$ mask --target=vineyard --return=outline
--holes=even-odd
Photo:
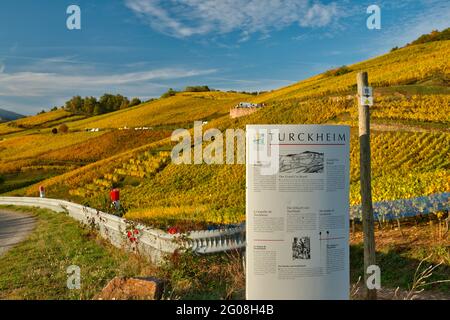
[[[5,136],[12,133],[19,132],[24,132],[28,129],[38,128],[40,129],[49,128],[53,126],[57,126],[61,124],[79,120],[86,118],[82,115],[75,115],[62,109],[58,109],[58,110],[47,112],[33,116],[23,118],[13,121],[6,123],[0,124],[0,137]]]
[[[387,87],[397,85],[407,85],[422,82],[427,82],[445,84],[448,80],[450,69],[450,63],[448,57],[450,54],[450,41],[442,41],[403,48],[398,50],[364,62],[355,64],[348,67],[350,72],[340,76],[330,76],[322,74],[282,89],[267,93],[252,100],[254,102],[261,103],[259,102],[273,103],[294,98],[299,98],[303,99],[324,95],[336,94],[341,95],[346,94],[355,90],[355,80],[357,72],[363,70],[367,71],[370,76],[369,81],[373,87]]]
[[[146,175],[145,171],[148,165],[141,157],[131,159],[120,168],[114,169],[113,173],[137,177],[139,182],[136,186],[123,185],[124,204],[130,211],[126,217],[157,225],[173,220],[175,215],[181,220],[199,221],[219,224],[240,222],[244,220],[245,196],[245,171],[243,165],[179,165],[169,164],[157,173],[151,170],[152,175]],[[438,134],[401,132],[395,133],[374,133],[373,140],[373,196],[375,201],[409,198],[438,193],[450,189],[450,181],[448,171],[450,167],[449,151],[450,145],[450,134]],[[359,186],[359,142],[354,131],[351,142],[351,205],[360,203]],[[103,179],[98,180],[97,186],[88,185],[77,190],[77,195],[95,197],[104,194],[119,179],[114,175],[105,175]],[[197,207],[203,209],[193,210]]]
[[[197,120],[210,120],[224,115],[228,113],[230,108],[243,99],[248,99],[247,95],[219,92],[204,92],[200,93],[180,93],[171,97],[150,102],[128,109],[71,123],[69,127],[74,129],[95,128],[114,128],[152,126],[171,126],[179,124],[186,124],[190,125]]]
[[[446,129],[450,122],[450,95],[448,91],[450,40],[405,47],[385,55],[348,67],[347,73],[339,74],[327,72],[287,87],[257,96],[220,92],[185,92],[130,108],[90,118],[68,122],[69,134],[53,136],[45,131],[2,135],[6,139],[0,142],[0,175],[37,170],[53,171],[58,173],[43,181],[9,191],[15,195],[36,195],[38,185],[46,186],[47,196],[75,201],[99,208],[104,208],[111,187],[121,188],[122,202],[127,218],[160,227],[176,226],[193,227],[240,223],[245,219],[245,165],[176,165],[171,162],[169,153],[173,146],[169,136],[174,128],[192,128],[193,121],[206,121],[204,129],[245,128],[245,124],[323,124],[328,123],[352,125],[351,148],[351,206],[360,203],[359,186],[359,144],[356,125],[357,117],[355,80],[357,71],[364,69],[369,72],[369,80],[375,88],[375,104],[371,111],[374,123],[413,123],[421,126],[424,132],[404,131],[374,131],[372,135],[373,201],[416,198],[450,191],[450,134]],[[248,116],[232,119],[228,115],[230,108],[242,101],[265,103],[267,106]],[[84,132],[85,128],[102,128],[100,132]],[[147,125],[151,130],[132,130]],[[30,118],[28,123],[39,123]],[[59,119],[47,119],[52,123]],[[3,123],[0,130],[6,130]]]
[[[77,132],[76,133],[55,135],[49,134],[37,134],[14,137],[0,141],[0,162],[6,162],[11,160],[15,160],[29,158],[35,158],[44,153],[79,143],[99,136],[104,133],[98,132],[93,133]]]
[[[66,121],[69,118],[74,116],[71,113],[61,109],[58,110],[44,113],[35,116],[23,118],[15,121],[9,125],[20,127],[18,128],[31,128],[43,125],[48,126],[57,123],[62,120]]]

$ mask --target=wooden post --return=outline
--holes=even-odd
[[[360,72],[357,76],[358,97],[359,115],[359,130],[360,152],[360,176],[361,190],[362,212],[363,233],[364,241],[364,284],[365,296],[367,300],[377,299],[377,294],[376,289],[367,289],[367,277],[368,279],[367,268],[371,265],[376,265],[374,224],[373,207],[372,203],[371,184],[371,161],[370,138],[370,119],[369,106],[361,103],[360,97],[363,96],[363,87],[368,87],[368,76],[367,72]]]

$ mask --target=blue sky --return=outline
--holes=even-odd
[[[433,29],[442,29],[449,26],[450,2],[446,0],[361,1],[257,0],[81,0],[1,0],[0,5],[0,108],[26,114],[34,114],[41,110],[60,105],[74,95],[99,96],[106,92],[147,99],[158,96],[170,87],[181,89],[188,85],[208,85],[215,89],[259,91],[279,88],[340,65],[354,63],[386,52],[395,46],[400,46]],[[81,8],[81,30],[68,30],[66,26],[66,8],[74,3]],[[381,7],[381,30],[370,30],[366,28],[367,7],[374,3]]]

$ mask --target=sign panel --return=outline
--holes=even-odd
[[[362,105],[373,106],[373,97],[369,97],[363,96],[361,97],[360,98],[360,104]]]
[[[373,93],[372,87],[363,87],[362,91],[362,95],[367,97],[371,97],[373,96],[372,92]]]
[[[246,291],[247,299],[349,299],[349,150],[350,130],[348,126],[290,125],[247,125],[246,194],[246,235],[247,239],[246,260]]]

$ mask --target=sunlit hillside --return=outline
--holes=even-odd
[[[43,179],[63,173],[88,164],[168,137],[176,126],[192,125],[194,120],[208,121],[224,115],[238,102],[246,99],[247,95],[231,93],[215,92],[209,92],[189,93],[185,92],[172,97],[142,104],[134,107],[102,115],[87,118],[83,115],[76,115],[61,109],[40,114],[0,125],[0,175],[5,176],[6,183],[0,187],[0,192],[9,191],[31,184]],[[68,132],[52,133],[52,129],[58,129],[64,124],[68,126]]]
[[[5,123],[0,124],[0,140],[5,135],[17,132],[23,132],[28,134],[27,130],[32,129],[42,129],[57,126],[60,124],[78,120],[85,118],[85,116],[81,115],[75,115],[67,111],[60,109],[56,110],[47,112],[36,115],[23,118]]]
[[[207,92],[195,93],[183,92],[171,97],[157,100],[139,105],[135,107],[103,115],[72,123],[69,126],[74,129],[95,128],[118,128],[129,127],[152,126],[163,126],[184,125],[197,120],[202,121],[207,121],[228,114],[230,108],[240,101],[248,99],[247,95],[233,93],[215,92]]]
[[[160,226],[183,222],[184,225],[212,223],[237,223],[245,218],[245,165],[173,165],[168,154],[174,144],[168,136],[174,128],[191,128],[195,120],[208,121],[203,128],[242,128],[251,123],[284,124],[319,123],[352,124],[351,159],[351,204],[359,203],[359,148],[357,135],[356,74],[359,70],[367,70],[375,92],[375,106],[371,109],[374,126],[372,141],[374,201],[399,199],[450,191],[450,133],[448,129],[450,121],[449,62],[450,40],[410,46],[370,60],[350,66],[343,72],[331,71],[283,88],[255,97],[219,92],[197,93],[180,93],[175,96],[150,102],[128,109],[69,123],[70,131],[62,144],[56,137],[46,148],[37,143],[33,151],[14,146],[20,139],[0,142],[0,151],[11,160],[27,156],[39,157],[40,161],[54,163],[65,161],[85,164],[39,183],[46,186],[48,196],[72,200],[105,210],[109,188],[118,187],[122,190],[122,202],[129,218]],[[113,144],[104,140],[113,141],[115,136],[114,129],[135,126],[153,126],[159,135],[135,140],[135,144],[123,143],[123,153],[118,147],[112,152],[101,151],[100,145],[113,149]],[[238,101],[264,102],[267,106],[251,115],[235,119],[229,117],[228,112]],[[36,195],[38,184],[10,192],[10,194]],[[86,128],[100,128],[108,131],[97,136],[86,133],[74,133]],[[29,139],[31,144],[36,135],[22,139]],[[68,141],[80,139],[74,144]]]
[[[441,41],[407,47],[363,62],[348,66],[344,73],[338,76],[331,74],[324,73],[285,88],[264,94],[254,100],[256,102],[264,102],[268,103],[278,101],[287,100],[293,98],[305,98],[323,95],[342,94],[354,92],[356,85],[355,80],[357,72],[363,70],[369,72],[369,81],[373,87],[384,87],[425,83],[430,86],[435,85],[443,85],[448,84],[450,71],[450,62],[448,58],[450,55],[450,41]]]

